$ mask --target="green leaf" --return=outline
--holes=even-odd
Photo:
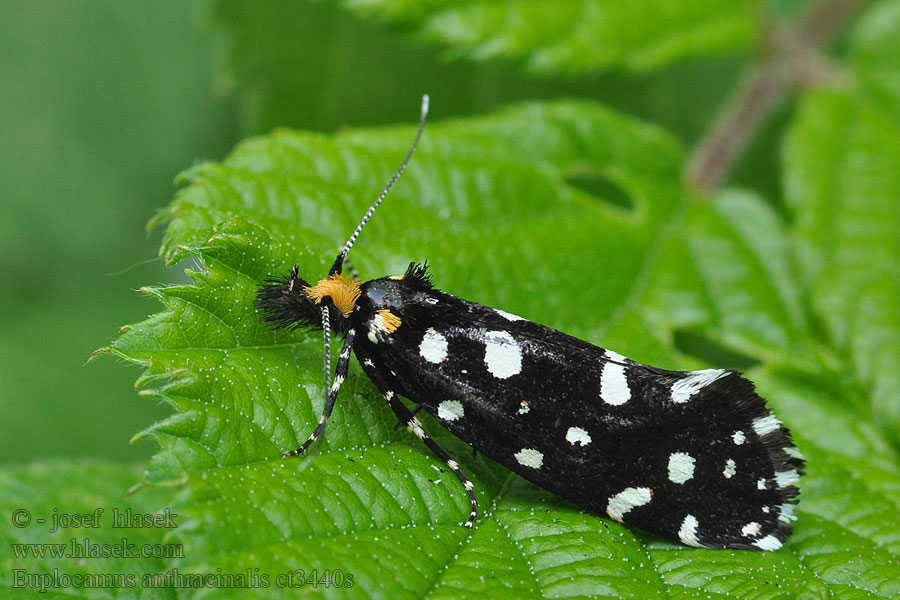
[[[746,51],[756,39],[761,5],[757,0],[743,0],[725,3],[709,1],[634,0],[629,2],[596,0],[557,0],[553,2],[518,0],[509,2],[477,1],[465,2],[373,0],[341,0],[344,5],[360,14],[402,24],[418,38],[446,46],[448,54],[480,60],[502,57],[522,60],[527,68],[548,73],[576,73],[618,68],[634,71],[649,71],[688,58],[706,55]]]
[[[796,216],[796,241],[802,274],[816,319],[822,322],[827,343],[852,364],[852,372],[865,389],[875,419],[888,425],[895,443],[900,441],[900,247],[900,118],[900,95],[896,73],[890,73],[900,52],[895,36],[885,34],[886,29],[900,25],[900,2],[876,4],[860,21],[854,32],[852,59],[858,66],[858,80],[845,89],[810,93],[801,104],[786,147],[786,196]]]
[[[900,461],[895,448],[866,414],[868,391],[853,362],[819,335],[804,279],[790,255],[794,234],[757,196],[732,190],[708,201],[685,196],[680,182],[681,152],[664,133],[587,102],[529,103],[487,117],[431,124],[410,168],[354,247],[352,259],[365,278],[402,271],[410,260],[430,259],[438,286],[456,295],[509,310],[662,367],[702,367],[708,354],[718,366],[757,365],[751,374],[811,460],[803,481],[796,533],[780,553],[689,550],[580,511],[482,457],[473,460],[468,448],[426,417],[425,426],[473,479],[483,512],[472,533],[460,526],[469,508],[459,483],[407,431],[395,429],[393,415],[357,366],[353,365],[319,453],[302,459],[280,457],[308,437],[323,405],[320,336],[265,328],[253,306],[255,290],[264,278],[283,273],[296,261],[307,278],[324,275],[341,244],[403,156],[413,134],[412,126],[349,131],[333,136],[283,132],[243,142],[222,164],[201,165],[184,174],[185,186],[157,221],[168,223],[161,252],[169,263],[193,259],[192,285],[146,288],[167,310],[126,329],[106,351],[145,366],[141,393],[169,402],[177,412],[139,435],[157,440],[162,448],[147,473],[149,481],[181,484],[177,507],[188,519],[176,534],[187,550],[180,569],[203,572],[257,567],[273,576],[295,569],[336,569],[353,576],[354,588],[318,588],[334,596],[417,597],[677,596],[802,597],[851,594],[887,598],[900,592]],[[700,340],[700,356],[687,354],[678,339]]]
[[[868,102],[878,105],[886,115],[892,115],[896,118],[896,108],[900,102],[900,74],[895,67],[900,61],[900,41],[894,34],[900,24],[900,3],[893,1],[875,3],[860,16],[851,36],[851,57],[858,76],[861,89],[864,93]]]

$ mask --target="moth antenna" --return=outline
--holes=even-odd
[[[420,119],[416,136],[406,156],[397,170],[374,202],[370,207],[337,257],[330,271],[330,275],[341,273],[344,261],[360,233],[379,205],[403,172],[415,151],[422,135],[424,128],[429,107],[429,97],[426,93],[422,98]]]
[[[357,270],[350,261],[345,259],[344,264],[348,269],[350,273],[350,279],[356,281],[360,281],[360,276]]]
[[[420,120],[415,138],[402,163],[362,219],[337,257],[330,271],[330,275],[341,274],[343,264],[351,248],[354,244],[361,231],[394,184],[399,178],[415,151],[423,133],[429,106],[429,97],[426,93],[422,98]],[[330,360],[330,318],[328,306],[322,306],[322,317],[324,352],[323,368],[324,374],[324,388],[327,402],[328,396],[336,380],[332,379]],[[358,279],[358,275],[351,265],[354,279]]]
[[[332,384],[331,368],[330,335],[330,328],[329,307],[324,305],[321,312],[322,316],[323,337],[324,347],[323,367],[324,375],[324,388],[326,399]]]

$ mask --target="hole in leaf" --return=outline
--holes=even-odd
[[[717,368],[733,369],[740,371],[747,371],[759,365],[760,361],[752,357],[740,353],[725,347],[697,332],[686,330],[676,330],[673,337],[675,347],[682,353],[699,358]]]
[[[630,211],[634,210],[634,203],[629,193],[616,183],[599,173],[586,171],[573,174],[566,178],[567,183],[584,191],[596,198],[617,208]]]

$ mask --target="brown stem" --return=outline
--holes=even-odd
[[[766,39],[766,45],[770,50],[766,60],[753,68],[750,74],[729,100],[724,110],[695,149],[688,163],[685,178],[688,186],[704,194],[710,193],[718,187],[759,127],[785,96],[787,88],[794,85],[806,85],[820,79],[826,61],[820,49],[866,0],[823,0],[812,7],[787,30],[772,30]]]
[[[849,20],[867,0],[823,0],[817,4],[811,7],[808,12],[798,20],[795,30],[798,37],[803,39],[811,46],[820,47],[827,43],[842,25]]]

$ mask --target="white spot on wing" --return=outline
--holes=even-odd
[[[590,444],[592,440],[587,431],[579,427],[570,427],[567,432],[566,436],[566,440],[570,442],[573,446],[577,443],[583,446]]]
[[[675,452],[670,455],[668,465],[668,477],[673,483],[683,484],[694,477],[695,459],[687,453],[681,452]]]
[[[775,479],[778,486],[779,487],[783,488],[793,484],[799,481],[799,474],[796,470],[792,470],[781,472],[777,472],[775,475]]]
[[[426,332],[420,344],[419,349],[420,354],[425,360],[437,364],[447,359],[447,348],[448,346],[446,338],[431,327]]]
[[[520,407],[517,412],[519,414],[526,414],[530,411],[530,407],[526,401],[522,401],[520,404]]]
[[[757,522],[752,522],[745,524],[741,531],[744,536],[749,537],[756,537],[760,534],[761,530],[761,525]]]
[[[685,377],[676,381],[672,387],[671,398],[674,403],[683,403],[687,401],[695,394],[715,381],[727,375],[727,371],[720,369],[706,369],[702,370],[692,371]]]
[[[631,511],[632,509],[649,503],[652,497],[652,490],[646,487],[636,488],[629,487],[608,499],[607,514],[612,518],[622,523],[624,515]]]
[[[624,362],[628,360],[626,357],[614,351],[606,349],[605,356],[610,360],[616,362]]]
[[[746,440],[744,432],[740,430],[736,430],[733,435],[732,438],[735,445],[742,445]]]
[[[497,314],[510,321],[517,321],[524,320],[524,318],[498,309],[494,309]]]
[[[752,424],[754,430],[760,437],[777,430],[780,426],[780,421],[773,415],[770,414],[764,417],[755,418]]]
[[[795,506],[792,504],[783,504],[777,506],[779,513],[778,520],[786,523],[797,520],[794,510]]]
[[[378,341],[373,330],[370,329],[367,334],[367,338],[374,344],[378,344]]]
[[[780,549],[783,545],[781,541],[773,535],[769,535],[752,543],[752,544],[763,550],[772,551]]]
[[[484,361],[490,373],[500,379],[505,379],[521,372],[522,353],[518,343],[507,331],[490,331],[485,333],[485,356]]]
[[[447,400],[440,403],[438,407],[438,417],[447,421],[454,421],[463,417],[464,415],[464,408],[461,402],[454,400]]]
[[[702,547],[702,545],[697,537],[698,521],[693,515],[688,514],[683,521],[678,532],[679,539],[686,545],[697,547]]]
[[[735,475],[736,471],[736,463],[734,460],[729,458],[726,462],[725,468],[723,472],[724,477],[728,479]]]
[[[631,397],[631,393],[625,373],[625,366],[612,362],[605,362],[601,373],[600,386],[600,395],[602,400],[608,404],[615,406],[621,405],[627,402]],[[605,350],[605,357],[611,361],[622,361],[627,360],[623,356],[613,351]]]
[[[759,478],[757,482],[757,488],[760,490],[764,490],[767,488],[767,484],[766,479],[762,478]]]
[[[542,465],[543,461],[543,454],[537,450],[532,448],[524,448],[514,455],[517,461],[524,466],[527,466],[538,470]]]
[[[784,447],[784,452],[790,456],[797,459],[804,460],[805,458],[801,452],[795,447]]]

